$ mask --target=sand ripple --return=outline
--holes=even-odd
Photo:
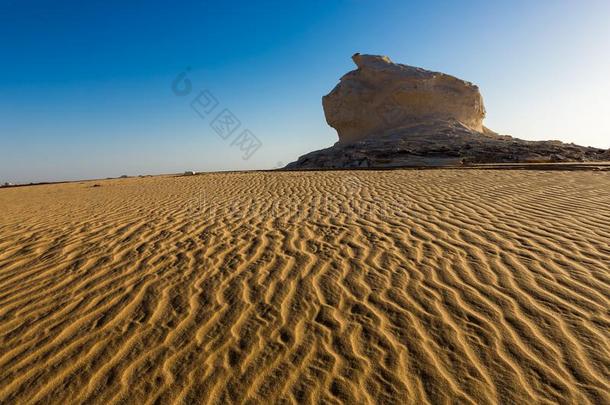
[[[205,174],[192,177],[160,177],[102,181],[95,189],[90,182],[0,190],[0,404],[41,403],[328,403],[447,404],[610,404],[610,173],[472,170],[406,171]]]

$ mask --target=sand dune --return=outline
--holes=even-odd
[[[238,173],[140,178],[86,182],[0,190],[0,404],[91,403],[250,403],[525,404],[610,404],[610,173],[476,170]]]

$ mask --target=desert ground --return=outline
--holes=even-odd
[[[92,403],[163,404],[231,403],[466,404],[610,404],[610,172],[522,170],[443,170],[212,173],[193,176],[162,176],[53,184],[0,190],[0,404]]]

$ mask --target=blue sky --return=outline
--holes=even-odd
[[[25,182],[178,172],[188,170],[266,169],[287,163],[312,150],[332,145],[337,140],[335,131],[326,125],[320,99],[334,87],[341,75],[354,68],[350,58],[355,52],[389,55],[394,61],[448,73],[479,84],[488,110],[487,127],[525,139],[556,139],[594,146],[610,148],[610,4],[606,1],[510,1],[503,5],[488,1],[310,1],[298,2],[206,1],[190,2],[132,1],[8,1],[0,2],[0,181]],[[211,116],[201,119],[189,106],[190,97],[178,97],[170,90],[173,79],[188,67],[194,94],[207,88],[218,100],[220,108],[228,108],[263,144],[249,160],[244,160],[238,147],[220,138],[210,127]]]

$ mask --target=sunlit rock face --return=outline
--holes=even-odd
[[[374,135],[383,135],[394,128],[437,120],[454,120],[475,131],[483,132],[483,120],[485,116],[485,110],[482,98],[477,86],[449,75],[400,64],[393,63],[387,56],[363,55],[356,53],[352,58],[358,68],[341,77],[339,84],[327,95],[323,97],[323,107],[328,124],[336,129],[341,143],[350,143]]]
[[[287,169],[381,168],[419,166],[455,166],[485,163],[521,163],[580,162],[610,160],[610,151],[554,141],[527,141],[496,133],[483,126],[485,111],[482,98],[477,86],[449,75],[394,63],[388,57],[356,54],[352,57],[358,68],[341,77],[339,84],[322,100],[327,123],[338,131],[339,141],[332,147],[308,153],[288,165]]]

